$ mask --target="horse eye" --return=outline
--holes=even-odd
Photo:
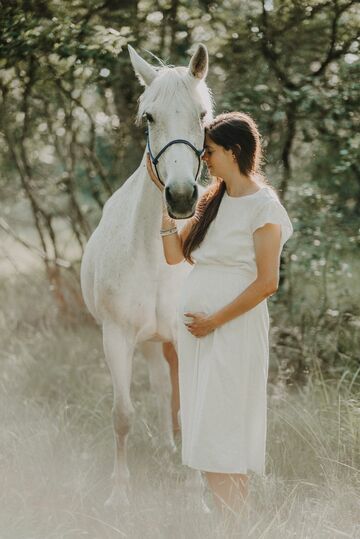
[[[203,120],[205,117],[207,113],[205,112],[207,111],[204,111],[200,113],[200,120]]]
[[[155,121],[154,120],[153,116],[149,113],[145,113],[144,115],[147,120],[151,123]]]

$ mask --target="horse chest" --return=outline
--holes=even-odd
[[[172,340],[176,326],[177,306],[182,283],[190,268],[189,264],[183,263],[173,267],[166,264],[159,232],[161,221],[161,200],[156,192],[151,191],[154,187],[143,183],[143,191],[138,189],[141,185],[139,176],[135,174],[136,183],[130,180],[107,202],[99,225],[89,241],[83,262],[83,291],[90,309],[99,322],[109,319],[123,327],[132,328],[137,334],[141,333],[141,340],[145,340],[157,334],[160,340]]]

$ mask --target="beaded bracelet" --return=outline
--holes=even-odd
[[[160,231],[160,235],[163,236],[171,235],[172,234],[177,233],[177,228],[175,225],[175,227],[168,229],[161,229]]]

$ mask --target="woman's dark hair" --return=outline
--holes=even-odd
[[[231,112],[218,115],[205,129],[205,135],[211,139],[214,143],[223,147],[227,150],[231,149],[236,158],[241,173],[247,176],[259,176],[263,184],[267,182],[260,172],[260,168],[262,155],[261,146],[260,135],[256,124],[250,116],[244,113],[236,112]],[[225,191],[225,183],[222,179],[217,178],[215,184],[211,186],[200,199],[197,205],[195,217],[193,226],[183,245],[183,251],[185,259],[192,264],[191,252],[200,245],[205,237],[209,226],[216,216]]]

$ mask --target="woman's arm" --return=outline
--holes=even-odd
[[[194,216],[186,224],[181,231],[167,235],[162,236],[163,248],[164,254],[166,261],[169,265],[174,265],[184,261],[183,244],[191,229],[194,223]],[[163,202],[162,230],[170,230],[176,227],[176,221],[169,217],[164,201]]]
[[[238,296],[230,303],[211,315],[205,316],[201,313],[185,313],[186,316],[192,316],[194,321],[186,325],[193,335],[199,337],[206,335],[218,327],[243,314],[253,308],[258,304],[276,291],[278,287],[279,275],[280,243],[281,234],[280,225],[270,223],[258,229],[253,233],[257,270],[257,278]]]
[[[167,263],[170,265],[178,264],[184,260],[183,250],[182,246],[194,223],[195,217],[194,217],[188,221],[181,231],[177,231],[168,235],[163,235],[162,238],[164,255]],[[176,221],[169,216],[167,210],[164,200],[162,198],[162,222],[161,229],[164,231],[176,229]],[[152,168],[149,154],[147,154],[146,164],[149,175],[151,179],[161,192],[162,192],[164,188],[158,180]]]

